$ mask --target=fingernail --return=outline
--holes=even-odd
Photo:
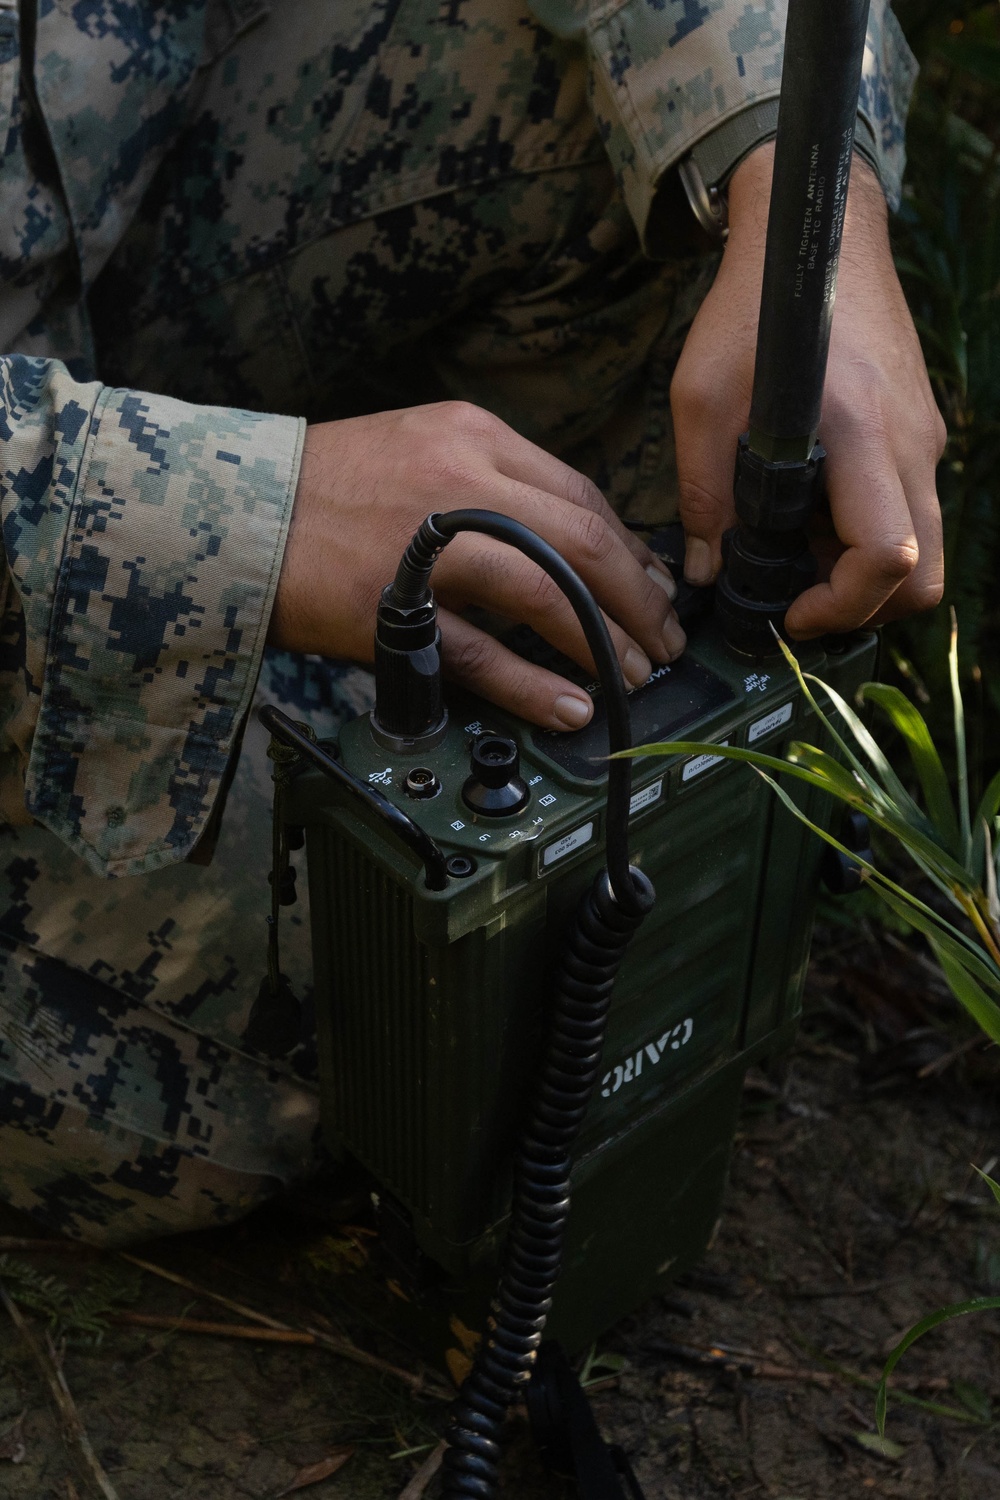
[[[647,681],[652,671],[652,665],[648,657],[640,649],[630,646],[623,660],[622,669],[625,677],[634,686],[639,686]]]
[[[711,583],[713,576],[713,555],[709,544],[700,538],[688,537],[686,544],[685,565],[684,570],[686,579],[699,587]]]
[[[676,616],[672,614],[664,624],[662,635],[665,648],[672,660],[682,653],[687,643],[687,637]]]
[[[656,563],[649,563],[646,568],[647,575],[667,593],[668,598],[672,601],[677,597],[677,585],[672,575],[663,565]]]
[[[561,695],[555,701],[553,706],[556,717],[567,727],[573,729],[579,728],[589,721],[592,713],[592,702],[588,699],[583,699],[570,695]]]

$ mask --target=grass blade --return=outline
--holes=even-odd
[[[984,828],[988,829],[1000,809],[1000,772],[997,773],[989,784],[977,810],[973,836],[972,870],[976,872],[980,869],[985,852]]]
[[[928,820],[899,779],[881,748],[860,718],[838,692],[820,679],[810,675],[810,679],[822,688],[844,720],[880,778],[887,794],[914,823],[929,828]]]
[[[950,987],[958,1000],[991,1040],[1000,1045],[1000,1006],[987,995],[965,965],[957,959],[952,950],[952,945],[943,943],[940,937],[928,934],[928,939]]]
[[[972,1164],[973,1168],[988,1186],[992,1194],[998,1205],[1000,1205],[1000,1184],[984,1171]]]
[[[775,635],[779,645],[809,705],[857,775],[880,794],[883,789],[873,779],[869,771],[821,707],[809,684],[811,680],[826,692],[832,704],[841,714],[846,724],[873,764],[887,782],[886,789],[899,800],[910,807],[918,817],[922,816],[903,786],[893,772],[880,748],[861,721],[841,696],[813,674],[804,674],[797,660],[784,641]]]
[[[869,887],[892,911],[913,926],[950,956],[951,960],[1000,996],[1000,974],[995,973],[978,948],[955,929],[924,909],[914,899],[904,900],[879,880],[872,879]],[[985,994],[983,998],[986,1008],[996,1006],[997,1016],[991,1024],[1000,1026],[1000,1006]]]
[[[955,944],[963,959],[980,972],[985,982],[1000,989],[1000,972],[995,973],[977,945],[962,932],[940,916],[911,893],[894,882],[876,867],[811,820],[780,785],[758,767],[758,773],[772,788],[783,803],[800,821],[820,838],[856,863],[866,872],[872,887],[885,900],[887,891],[893,893],[900,905],[894,908],[905,916],[906,920],[930,937],[943,935],[951,943]],[[786,770],[784,763],[778,763]]]
[[[958,802],[963,848],[963,860],[971,865],[972,855],[971,815],[969,800],[969,780],[964,709],[959,678],[957,617],[953,607],[951,613],[951,633],[949,653],[949,670],[953,704],[958,784]]]
[[[887,1382],[898,1361],[916,1340],[945,1321],[977,1311],[1000,1308],[1000,1296],[973,1299],[945,1307],[929,1315],[913,1326],[893,1350],[886,1361],[876,1398],[876,1419],[879,1435],[884,1436],[887,1400]]]
[[[711,742],[687,741],[670,741],[654,743],[617,752],[609,758],[635,758],[658,755],[665,756],[684,756],[708,754],[751,765],[755,768],[766,768],[777,773],[786,773],[826,791],[830,788],[826,779],[811,771],[764,753]],[[859,800],[863,796],[860,785],[857,789]]]
[[[1000,934],[1000,891],[998,891],[997,874],[992,838],[990,832],[989,825],[984,823],[983,827],[985,882],[985,891],[990,922],[996,934]]]
[[[959,825],[946,774],[926,722],[913,703],[895,686],[873,682],[862,686],[860,694],[883,710],[904,739],[923,792],[928,814],[950,852],[960,857],[962,853]]]
[[[863,770],[859,774],[862,780],[856,780],[842,767],[815,747],[794,743],[789,749],[789,757],[805,756],[812,764],[808,767],[799,765],[794,757],[784,760],[755,751],[707,742],[678,741],[656,743],[617,753],[617,757],[640,757],[648,755],[685,755],[708,754],[748,764],[758,769],[791,776],[834,796],[867,815],[871,820],[905,846],[924,871],[954,900],[953,889],[975,890],[967,870],[950,855],[931,833],[925,832],[926,821],[913,804],[921,826],[902,818],[882,791]],[[837,773],[822,774],[814,768],[820,764],[837,766]]]

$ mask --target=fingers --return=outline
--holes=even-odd
[[[898,423],[892,428],[880,417],[878,401],[855,401],[848,407],[835,404],[822,435],[828,448],[827,481],[831,511],[844,550],[835,563],[828,581],[805,592],[789,610],[786,622],[789,632],[799,640],[882,622],[933,607],[941,600],[944,583],[941,521],[935,483],[935,468],[944,444],[943,425],[932,403],[928,414],[915,413],[904,430]]]
[[[633,558],[645,568],[651,564],[670,574],[637,535],[627,529],[614,512],[597,486],[583,475],[551,454],[533,444],[498,419],[489,418],[494,424],[491,435],[491,454],[499,473],[534,490],[555,496],[574,506],[594,513],[610,528]]]
[[[918,553],[916,566],[867,623],[877,625],[935,608],[943,598],[945,580],[943,546],[943,530],[938,497],[932,473],[929,478],[923,467],[917,470],[903,466],[901,477],[910,515]]]
[[[591,674],[597,669],[575,612],[559,587],[545,572],[516,551],[480,537],[466,538],[467,555],[462,561],[462,599],[528,625]],[[646,682],[652,670],[651,658],[624,629],[603,614],[625,681],[631,688]],[[454,603],[450,588],[442,598]]]
[[[583,690],[545,669],[529,664],[489,635],[458,615],[442,608],[439,613],[444,668],[451,679],[510,712],[548,729],[560,731],[579,729],[593,716],[593,702]]]
[[[672,606],[670,580],[663,570],[636,557],[617,528],[597,512],[518,482],[492,477],[492,506],[529,526],[553,546],[587,584],[613,624],[612,635],[628,680],[634,684],[639,669],[649,673],[648,663],[674,660],[687,642]],[[541,635],[585,666],[592,665],[574,614],[559,589],[546,574],[512,548],[478,537],[459,537],[445,551],[436,569],[436,591],[443,602],[456,609],[474,603],[532,625]],[[638,650],[638,658],[626,667],[629,652]]]
[[[286,649],[369,660],[377,599],[420,521],[431,511],[481,507],[506,514],[537,532],[563,556],[593,592],[605,618],[626,680],[633,685],[647,678],[651,663],[672,660],[686,642],[671,604],[677,589],[667,569],[614,515],[597,489],[583,476],[519,436],[497,418],[467,403],[447,402],[320,425],[310,429],[268,638]],[[593,664],[572,610],[546,575],[513,549],[477,536],[462,535],[446,549],[434,571],[434,589],[441,603],[453,612],[475,603],[529,624],[592,672]],[[492,682],[510,707],[513,680],[525,686],[525,713],[554,727],[576,727],[591,710],[577,688],[517,660],[478,631],[452,617],[448,626],[451,658],[462,681],[489,696]],[[559,697],[576,700],[561,713],[554,705]]]

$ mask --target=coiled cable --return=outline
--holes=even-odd
[[[628,843],[631,761],[610,761],[605,824],[607,867],[600,872],[576,911],[555,975],[543,1054],[526,1122],[515,1151],[512,1209],[497,1291],[491,1307],[488,1333],[459,1395],[443,1464],[444,1500],[495,1500],[503,1429],[508,1408],[529,1382],[561,1267],[569,1209],[572,1153],[598,1079],[613,988],[632,936],[653,906],[656,894],[648,877],[628,863]],[[394,604],[410,609],[428,600],[430,573],[445,544],[461,531],[479,532],[516,547],[547,572],[560,587],[576,613],[596,663],[604,697],[611,752],[631,748],[631,727],[625,688],[607,626],[591,592],[555,549],[522,524],[490,511],[467,510],[429,516],[408,546],[393,583]]]
[[[613,987],[630,941],[646,912],[625,912],[615,899],[606,870],[600,872],[578,909],[556,975],[544,1055],[527,1122],[515,1154],[513,1204],[498,1288],[491,1308],[489,1330],[460,1396],[449,1432],[443,1467],[445,1500],[492,1500],[497,1493],[502,1433],[508,1407],[530,1379],[560,1270],[570,1203],[571,1154],[597,1081]],[[631,873],[638,905],[650,910],[655,895],[649,878],[633,867]]]

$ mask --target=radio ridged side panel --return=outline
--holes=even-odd
[[[427,1034],[425,1000],[427,957],[413,932],[412,903],[404,888],[387,876],[353,841],[328,833],[311,837],[310,863],[322,864],[326,908],[323,914],[330,941],[326,955],[316,954],[317,1012],[323,1086],[325,1123],[340,1141],[407,1203],[423,1203],[428,1192],[428,1152],[435,1148],[423,1128],[421,1086],[426,1067]],[[322,860],[315,860],[315,844],[321,843]]]
[[[426,948],[414,934],[412,901],[405,888],[377,863],[366,848],[328,826],[309,828],[309,863],[315,930],[322,935],[315,948],[317,1026],[325,1129],[330,1140],[359,1159],[410,1212],[425,1248],[444,1263],[506,1211],[510,1150],[533,1066],[543,965],[545,891],[529,892],[514,909],[450,944]],[[508,921],[516,930],[516,941],[509,941]]]

